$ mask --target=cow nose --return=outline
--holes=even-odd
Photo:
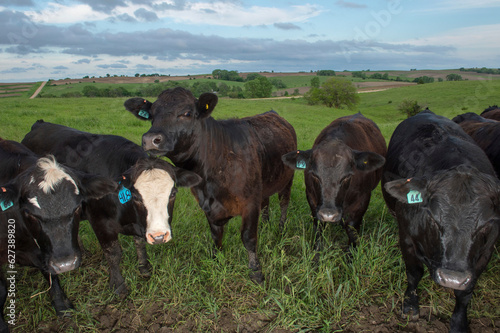
[[[52,258],[49,262],[49,266],[53,272],[51,273],[58,274],[59,274],[73,270],[79,267],[80,265],[81,259],[79,256],[75,255],[76,256],[71,256],[66,258],[54,260]]]
[[[338,210],[334,209],[320,209],[318,212],[318,219],[325,222],[339,222],[341,218],[341,214]]]
[[[153,233],[148,233],[147,236],[147,241],[149,244],[154,245],[160,244],[168,242],[171,238],[170,232],[167,231],[166,233],[159,232]]]
[[[470,284],[472,280],[472,275],[469,271],[464,271],[466,272],[449,270],[449,269],[440,268],[436,270],[436,282],[441,285],[445,287],[457,290],[465,290]]]
[[[158,149],[162,143],[163,141],[163,136],[160,134],[149,134],[147,133],[143,135],[142,145],[145,150],[151,150]]]

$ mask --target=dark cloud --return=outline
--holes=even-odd
[[[118,15],[114,17],[110,18],[111,23],[112,22],[119,21],[127,22],[131,23],[136,22],[138,21],[133,17],[128,14],[125,13],[125,14]]]
[[[408,44],[395,44],[378,42],[369,40],[363,41],[302,40],[298,39],[281,41],[265,38],[228,38],[212,35],[194,34],[184,31],[164,28],[144,31],[114,33],[110,32],[94,33],[83,24],[62,27],[40,24],[31,26],[29,33],[24,33],[14,22],[30,22],[22,13],[0,11],[0,31],[6,32],[0,35],[0,44],[6,45],[3,52],[19,55],[52,53],[56,50],[66,54],[80,56],[79,64],[90,63],[88,59],[107,55],[119,58],[112,64],[99,65],[99,68],[112,69],[125,69],[133,67],[125,57],[139,56],[145,61],[152,57],[170,63],[179,59],[187,59],[194,63],[198,63],[199,67],[190,66],[185,73],[191,73],[215,61],[223,64],[231,60],[239,61],[238,70],[243,71],[247,65],[249,70],[279,70],[277,66],[288,71],[305,70],[303,66],[310,66],[312,70],[327,68],[343,69],[394,68],[394,64],[402,63],[411,64],[411,69],[420,66],[425,67],[424,60],[439,62],[450,58],[455,49],[447,46],[419,46]],[[15,33],[19,38],[8,38]]]
[[[93,9],[97,11],[109,14],[111,13],[114,8],[121,6],[126,6],[126,2],[121,0],[78,0],[80,3],[87,4]]]
[[[134,12],[134,15],[139,19],[143,21],[149,22],[156,21],[158,20],[158,16],[154,12],[146,10],[147,9],[141,8]]]
[[[77,61],[73,63],[75,64],[90,64],[91,60],[89,59],[80,59]]]
[[[341,7],[350,8],[366,8],[367,6],[363,4],[359,4],[351,2],[341,0],[337,0],[335,4]]]
[[[122,64],[104,64],[100,65],[97,65],[98,68],[107,69],[124,69],[129,68],[126,65]]]
[[[68,67],[64,66],[55,66],[57,67],[53,67],[53,69],[60,70],[65,70],[69,69]]]
[[[279,29],[286,30],[302,30],[300,27],[294,24],[290,23],[275,23],[274,26],[275,27]]]
[[[32,0],[0,0],[0,5],[5,6],[27,7],[31,7],[35,5],[34,4]]]

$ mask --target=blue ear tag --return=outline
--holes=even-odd
[[[13,202],[9,200],[7,201],[2,201],[0,202],[0,206],[3,212],[4,211],[8,209],[13,206]]]
[[[145,119],[149,119],[150,115],[148,111],[144,110],[141,109],[138,113],[139,116],[145,118]]]
[[[302,160],[299,161],[298,159],[296,163],[296,168],[301,169],[305,169],[307,165],[306,166],[306,161]]]
[[[407,196],[407,200],[409,204],[421,203],[423,200],[420,192],[415,190],[412,190],[408,192]]]
[[[122,186],[118,194],[118,196],[120,203],[124,204],[131,200],[131,191],[125,187],[123,186]]]

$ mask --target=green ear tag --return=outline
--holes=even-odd
[[[412,190],[408,192],[407,196],[407,200],[409,204],[412,204],[419,203],[423,202],[422,197],[420,192],[415,190]]]
[[[0,202],[0,206],[3,212],[4,211],[8,209],[13,206],[13,202],[9,200],[7,201],[2,201]]]
[[[139,116],[145,118],[145,119],[149,119],[150,115],[149,112],[145,111],[147,110],[142,110],[142,108],[138,113]]]
[[[306,162],[303,160],[297,160],[296,165],[297,168],[300,169],[305,169],[306,167]]]

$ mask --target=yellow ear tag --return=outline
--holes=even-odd
[[[364,161],[365,166],[367,163],[367,161]]]
[[[207,103],[206,105],[206,109],[208,110],[209,109],[209,105]]]

